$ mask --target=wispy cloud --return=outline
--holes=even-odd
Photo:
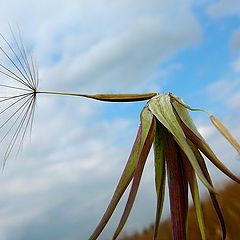
[[[50,1],[44,0],[38,3],[28,0],[18,2],[10,0],[1,5],[0,24],[1,32],[9,36],[8,22],[18,23],[22,30],[24,43],[34,51],[34,56],[39,63],[40,79],[40,88],[48,90],[68,90],[84,92],[112,92],[159,91],[167,82],[160,80],[169,74],[177,74],[182,65],[170,60],[186,49],[201,42],[203,27],[193,9],[193,2],[189,0],[178,1],[174,0],[126,1],[90,0]],[[1,239],[11,240],[30,239],[86,239],[95,226],[108,202],[127,159],[137,126],[138,112],[144,104],[112,105],[80,99],[39,95],[31,142],[27,141],[23,152],[15,159],[9,159],[3,174],[0,178],[0,231]],[[148,194],[141,194],[135,213],[139,222],[130,219],[129,230],[152,221],[154,209],[143,208],[142,203],[153,206],[155,201],[148,196],[154,196],[154,189],[148,186],[152,183],[147,176],[147,186],[145,190]],[[218,82],[220,91],[226,91],[225,95],[230,97],[236,86]],[[205,121],[199,126],[208,139],[215,135]],[[112,223],[103,236],[109,236],[115,222],[114,217]],[[152,174],[152,169],[150,165],[145,176]],[[219,146],[220,153],[228,152]],[[184,91],[184,86],[179,85],[179,91]],[[170,63],[162,68],[161,63]],[[143,213],[144,219],[138,216]]]
[[[240,2],[237,0],[221,0],[219,1],[214,2],[216,3],[210,4],[210,5],[207,9],[207,14],[212,17],[216,18],[230,16],[240,16]]]
[[[230,47],[232,51],[233,54],[236,55],[240,55],[240,28],[238,28],[233,32],[230,42]]]

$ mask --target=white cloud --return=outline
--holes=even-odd
[[[52,121],[45,121],[44,126],[38,125],[37,130],[44,133],[41,137],[39,133],[34,133],[31,145],[27,147],[25,154],[21,156],[21,159],[10,159],[0,180],[1,188],[1,215],[5,222],[1,226],[1,231],[6,235],[6,239],[19,239],[22,234],[35,234],[28,228],[31,224],[42,225],[47,224],[47,220],[53,214],[55,218],[65,212],[61,209],[60,212],[50,213],[63,204],[65,209],[67,206],[72,213],[64,222],[64,226],[70,226],[64,229],[64,234],[60,232],[58,237],[62,239],[66,234],[69,235],[68,228],[69,230],[74,221],[80,222],[85,221],[86,229],[71,238],[76,240],[80,234],[81,238],[86,239],[93,227],[93,222],[97,221],[95,208],[99,208],[99,216],[101,213],[101,208],[105,207],[108,198],[111,194],[121,171],[126,160],[128,152],[125,147],[118,143],[119,149],[111,143],[121,138],[125,141],[130,142],[126,138],[132,131],[129,124],[126,120],[114,120],[107,124],[104,119],[88,128],[80,125],[85,123],[79,120],[79,126],[72,126],[73,130],[68,136],[64,126],[68,121],[62,116],[59,125],[52,126]],[[12,236],[9,223],[14,218],[18,219],[16,232],[20,232]],[[39,232],[40,236],[47,238],[53,234],[49,231]],[[58,226],[61,223],[57,220],[54,226]],[[3,207],[10,210],[6,212],[2,211]],[[35,214],[29,214],[35,210],[39,211]],[[73,214],[76,207],[78,214]],[[79,129],[76,135],[74,129]],[[56,129],[61,129],[57,134]],[[94,199],[102,199],[99,202]],[[112,130],[108,129],[111,124]],[[124,133],[128,134],[123,138]]]
[[[198,130],[204,138],[208,139],[209,138],[214,134],[214,127],[211,125],[203,125],[203,124],[199,126],[198,129]]]
[[[240,88],[239,91],[233,94],[232,95],[229,100],[229,104],[232,108],[237,109],[240,107]]]
[[[102,89],[102,91],[115,91],[124,90],[127,86],[129,90],[135,91],[152,84],[149,73],[155,71],[159,64],[167,60],[182,49],[198,42],[201,37],[201,28],[191,9],[191,1],[184,0],[176,10],[176,0],[166,1],[125,1],[110,2],[105,0],[97,1],[62,1],[60,5],[58,1],[43,1],[37,4],[26,0],[19,3],[7,2],[2,9],[4,13],[1,22],[8,21],[7,12],[11,9],[11,16],[12,22],[16,21],[20,26],[27,42],[34,47],[35,55],[38,59],[41,76],[42,87],[77,89],[84,91],[94,91]],[[26,9],[31,9],[27,19],[22,14]]]
[[[227,80],[220,80],[222,81],[217,81],[211,84],[207,87],[207,90],[210,95],[219,96],[225,95],[231,93],[231,92],[234,87],[234,85],[230,85],[229,82],[231,81]],[[220,92],[222,93],[223,90],[224,92],[223,94],[216,94]],[[237,84],[236,81],[235,84]]]
[[[212,100],[212,101],[219,102],[220,102],[221,100],[222,104],[227,105],[233,93],[233,92],[238,91],[238,90],[240,86],[238,79],[232,79],[230,76],[228,80],[228,78],[221,80],[216,81],[207,86],[207,92]]]
[[[231,66],[233,70],[237,73],[240,73],[240,58],[238,58],[233,62],[232,62]]]
[[[214,151],[219,159],[223,162],[223,164],[235,174],[238,176],[240,171],[239,156],[238,154],[228,141],[215,129],[213,127],[213,131],[211,136],[206,138],[208,141],[208,143]],[[208,160],[207,161],[210,173],[213,179],[215,184],[218,188],[222,188],[224,182],[226,185],[226,181],[230,182],[233,180],[231,180],[219,170]],[[230,118],[225,117],[220,119],[233,135],[238,141],[239,142],[240,131],[239,130],[238,121],[234,121]],[[210,128],[212,128],[211,124],[209,123],[208,122]]]
[[[237,0],[219,0],[214,3],[209,5],[207,9],[207,14],[212,17],[216,18],[228,16],[240,16],[240,2]]]
[[[191,42],[197,41],[199,37],[199,32],[196,28],[192,33],[181,28],[181,33],[175,29],[169,29],[169,26],[159,17],[142,19],[134,28],[129,29],[124,32],[101,41],[90,48],[85,54],[81,54],[73,59],[67,58],[63,60],[52,70],[48,74],[48,79],[59,79],[61,75],[61,83],[68,86],[81,86],[85,89],[103,89],[113,91],[117,89],[134,88],[134,85],[138,85],[149,78],[149,72],[160,63],[167,59],[179,49],[186,46]],[[66,69],[64,66],[70,66]]]
[[[238,55],[240,55],[240,28],[236,29],[232,35],[230,42],[230,47],[233,53],[233,54]]]
[[[7,240],[32,239],[86,239],[101,216],[108,202],[127,159],[137,126],[135,126],[138,116],[135,112],[143,105],[110,105],[81,99],[39,95],[31,143],[27,142],[23,153],[16,159],[9,159],[3,175],[0,179],[1,219],[6,219],[5,223],[0,225],[0,231]],[[158,77],[166,74],[166,70],[158,72],[159,65],[174,56],[183,49],[198,43],[201,38],[202,29],[192,10],[192,1],[183,0],[180,6],[177,0],[163,1],[156,0],[144,1],[110,1],[106,0],[94,1],[46,1],[36,2],[28,0],[15,2],[10,0],[1,5],[0,26],[4,34],[10,31],[5,23],[10,20],[13,26],[17,22],[22,30],[24,42],[32,47],[39,64],[41,87],[47,90],[71,90],[84,92],[117,91],[131,92],[136,91],[147,91],[153,87],[162,88],[154,82]],[[141,195],[140,201],[149,201],[154,204],[154,191],[147,188],[145,198]],[[147,208],[141,210],[144,222],[152,221],[152,210]],[[181,65],[172,64],[167,71],[176,71]],[[114,227],[113,222],[105,233],[106,238]],[[152,175],[152,168],[148,173],[146,182]],[[136,226],[133,218],[128,226]],[[203,132],[210,133],[208,128],[203,128]],[[16,231],[12,231],[12,225],[17,226]]]
[[[214,105],[220,116],[217,116],[222,123],[226,126],[239,143],[240,139],[240,135],[239,122],[240,117],[238,109],[239,109],[240,95],[240,83],[238,74],[232,73],[230,70],[229,77],[223,80],[219,80],[212,83],[208,86],[206,90],[209,95],[212,106],[214,109]],[[233,172],[238,175],[240,170],[239,159],[239,155],[227,140],[213,127],[210,122],[200,124],[200,130],[203,129],[202,133],[206,136],[209,144],[213,149],[216,153],[220,160]],[[219,174],[219,170],[216,169],[212,164],[208,164],[211,170],[213,177],[219,188],[223,186],[222,182],[227,180],[227,177]]]
[[[230,65],[230,70],[228,74],[226,74],[225,78],[222,79],[214,82],[207,86],[207,93],[208,93],[212,101],[217,103],[221,103],[221,106],[224,106],[228,108],[226,110],[234,111],[234,115],[238,115],[238,111],[237,111],[240,105],[240,82],[239,67],[240,65],[238,57],[237,59],[233,61]]]
[[[93,102],[81,99],[39,95],[38,104],[31,143],[27,142],[23,153],[16,159],[9,159],[3,175],[0,179],[0,211],[1,215],[0,228],[1,238],[8,240],[31,239],[86,239],[97,223],[109,201],[127,159],[137,126],[137,118],[136,109],[141,109],[141,104],[122,107],[116,104],[111,107],[107,104]],[[159,65],[174,56],[183,49],[198,43],[201,38],[202,29],[192,10],[193,1],[183,0],[180,6],[178,1],[152,0],[129,1],[125,0],[115,1],[102,0],[98,1],[73,1],[42,1],[37,3],[29,0],[22,1],[7,1],[1,5],[0,26],[4,33],[10,32],[5,25],[10,19],[12,24],[18,23],[22,31],[24,41],[32,47],[39,64],[41,87],[47,90],[71,90],[85,92],[94,92],[107,91],[120,92],[147,91],[153,87],[162,88],[154,80],[166,74],[166,70],[158,72]],[[134,213],[137,217],[139,226],[152,221],[154,208],[142,208],[143,204],[154,205],[155,192],[149,179],[153,179],[152,168],[147,168],[144,183],[151,184],[152,188],[146,187],[144,193],[140,194],[136,208],[141,210]],[[110,236],[120,212],[119,210],[102,236],[106,238]],[[205,136],[213,139],[214,131],[209,125],[205,124],[199,128]],[[219,88],[220,92],[226,91],[226,95],[230,94],[235,87],[224,83]],[[228,160],[225,143],[219,142],[218,151]],[[137,226],[134,217],[126,225],[127,230]],[[172,65],[168,68],[168,72],[175,71],[182,65]],[[136,119],[129,117],[129,111]]]

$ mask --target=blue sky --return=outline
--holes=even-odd
[[[40,75],[40,89],[92,93],[120,93],[171,92],[184,99],[186,103],[194,107],[201,107],[217,115],[240,141],[239,115],[240,98],[240,0],[197,1],[189,0],[149,0],[127,1],[91,0],[47,1],[35,2],[28,0],[17,1],[11,0],[1,4],[0,17],[0,32],[13,42],[8,23],[16,30],[19,25],[26,48],[31,50],[37,62]],[[8,159],[6,167],[0,178],[0,235],[3,240],[41,239],[60,240],[87,239],[102,215],[110,199],[131,149],[137,129],[140,112],[145,103],[121,103],[112,104],[74,98],[38,95],[37,107],[31,141],[27,137],[23,149],[18,156]],[[134,209],[124,231],[129,233],[148,225],[154,220],[155,202],[153,164],[150,156]],[[238,175],[240,169],[238,156],[210,124],[206,115],[199,113],[192,113],[199,129],[222,160]],[[124,198],[108,226],[99,239],[111,237],[124,204]],[[227,179],[214,170],[210,164],[212,174],[219,188],[224,184]],[[168,203],[166,202],[164,217],[168,216]],[[1,64],[4,60],[4,56],[0,55]],[[2,144],[1,149],[7,147]]]

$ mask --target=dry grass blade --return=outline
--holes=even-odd
[[[210,118],[215,127],[216,127],[219,131],[231,144],[237,151],[240,155],[240,145],[237,141],[226,128],[215,116],[211,115]]]

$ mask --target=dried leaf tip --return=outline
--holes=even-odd
[[[240,155],[240,145],[237,141],[231,134],[223,124],[213,115],[210,116],[211,121],[214,125],[219,131],[229,142],[236,150]]]

